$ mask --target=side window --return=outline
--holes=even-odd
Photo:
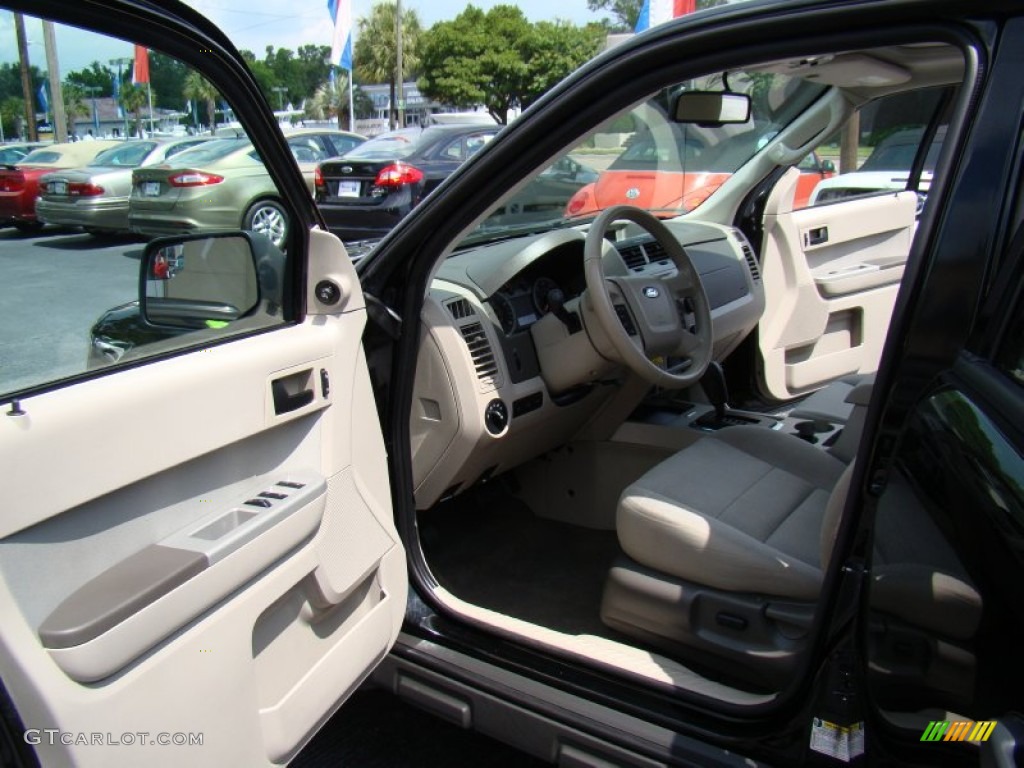
[[[801,184],[807,187],[809,194],[804,197],[808,205],[826,204],[869,195],[906,190],[912,185],[911,173],[919,150],[928,133],[927,129],[933,120],[942,120],[938,112],[945,89],[931,88],[891,95],[869,102],[852,118],[849,128],[830,137],[798,166],[802,175]],[[923,202],[930,186],[945,134],[945,126],[940,124],[926,149],[925,160],[916,188]],[[816,156],[818,164],[811,162]]]
[[[493,134],[487,133],[474,135],[467,137],[465,141],[466,149],[466,158],[471,157],[493,138]]]
[[[453,160],[462,160],[465,156],[462,139],[461,139],[454,142],[444,149],[442,153],[441,152],[443,158]]]
[[[135,55],[96,65],[103,71],[93,91],[64,88],[66,126],[19,125],[18,143],[44,142],[20,164],[0,166],[0,188],[10,190],[0,202],[0,300],[6,319],[0,326],[0,400],[9,400],[99,369],[114,374],[119,366],[179,349],[202,348],[217,340],[289,322],[290,310],[283,289],[290,233],[289,222],[273,177],[251,154],[254,146],[245,138],[217,138],[217,129],[238,135],[225,99],[197,72],[158,51],[76,30],[64,33],[90,38],[96,50],[118,49]],[[149,89],[152,94],[154,134],[179,135],[194,131],[194,140],[180,142],[156,163],[146,160],[162,150],[159,143],[138,138],[150,134]],[[141,57],[147,58],[150,72],[162,74],[148,84],[133,84],[132,72],[143,69]],[[148,241],[169,235],[179,241],[155,251]],[[191,115],[185,109],[187,101],[205,106]],[[26,27],[38,30],[40,21],[26,16]],[[39,75],[32,91],[38,92],[43,81]]]

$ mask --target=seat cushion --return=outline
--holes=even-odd
[[[797,419],[820,420],[835,424],[846,424],[855,404],[847,399],[851,392],[863,384],[872,385],[876,374],[853,374],[840,378],[814,393],[801,402],[791,411],[790,416]]]
[[[652,469],[624,491],[618,507],[617,528],[621,546],[630,557],[646,566],[697,583],[726,590],[804,599],[816,599],[821,583],[821,525],[831,491],[846,467],[843,463],[815,447],[787,435],[757,427],[731,427],[701,440]]]

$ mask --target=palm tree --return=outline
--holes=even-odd
[[[361,17],[358,21],[358,33],[354,53],[354,64],[358,69],[361,82],[381,83],[386,81],[390,86],[390,102],[392,110],[392,128],[396,103],[396,2],[382,2],[373,6],[369,17]],[[418,44],[422,29],[418,16],[414,10],[404,10],[402,19],[403,57],[403,74],[415,72],[419,67]]]
[[[141,111],[147,102],[147,95],[146,91],[141,85],[127,83],[121,86],[119,101],[123,108],[134,115],[135,121],[134,135],[141,137]]]
[[[69,138],[75,134],[74,126],[76,117],[88,117],[92,113],[84,101],[86,94],[82,87],[74,83],[64,82],[61,87],[61,91],[64,102],[68,134]]]
[[[348,120],[348,73],[343,70],[337,73],[333,84],[329,81],[325,82],[317,89],[306,107],[307,113],[316,120],[322,120],[336,115],[339,129],[346,129]]]
[[[205,102],[210,129],[210,133],[214,135],[216,128],[215,116],[216,102],[218,94],[215,88],[196,71],[190,71],[186,77],[183,90],[185,98],[197,104],[201,101]]]

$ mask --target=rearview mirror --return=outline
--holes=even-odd
[[[260,293],[255,254],[252,242],[245,233],[224,233],[156,239],[149,243],[144,251],[140,297],[142,315],[148,324],[186,329],[221,328],[252,311],[259,304]]]
[[[744,94],[725,92],[690,91],[680,93],[676,98],[672,114],[675,122],[685,124],[695,124],[710,127],[728,124],[744,123],[749,120],[751,109],[751,98]]]

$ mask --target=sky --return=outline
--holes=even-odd
[[[249,49],[261,58],[267,45],[295,50],[302,44],[331,45],[331,29],[326,0],[185,0],[221,28],[240,49]],[[56,35],[62,73],[87,67],[94,59],[105,63],[115,57],[132,56],[132,46],[116,40],[103,39],[58,25]],[[602,15],[588,11],[585,0],[519,0],[507,3],[518,5],[531,21],[563,19],[579,24],[600,20]],[[403,9],[415,9],[423,26],[428,27],[437,22],[454,18],[469,4],[469,0],[402,0]],[[0,61],[17,61],[17,49],[12,14],[3,10],[0,14]],[[45,70],[45,58],[41,23],[26,18],[30,62]],[[353,20],[369,14],[373,0],[352,0]],[[475,0],[472,4],[485,10],[500,3],[500,0]]]

